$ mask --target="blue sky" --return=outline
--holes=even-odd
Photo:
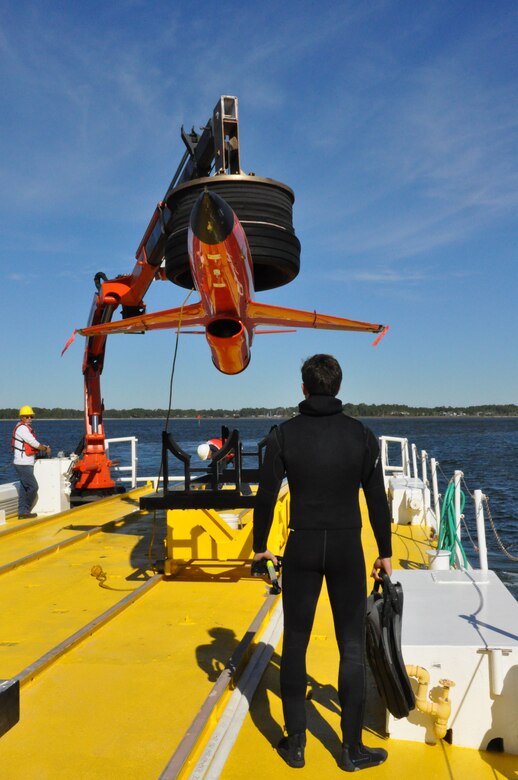
[[[242,169],[282,181],[295,191],[294,226],[302,245],[301,272],[291,285],[256,295],[262,301],[390,324],[390,331],[375,349],[370,334],[312,332],[256,337],[248,370],[231,378],[217,373],[203,337],[181,336],[173,389],[173,407],[192,408],[294,405],[299,399],[301,359],[318,351],[336,354],[345,372],[341,400],[371,403],[395,402],[426,406],[518,402],[517,318],[518,158],[518,4],[509,1],[440,3],[288,0],[250,5],[231,1],[187,3],[86,1],[75,10],[69,2],[21,2],[0,5],[0,63],[3,84],[0,111],[2,329],[0,407],[21,405],[83,407],[81,367],[85,339],[78,337],[63,358],[59,353],[74,328],[86,325],[94,291],[93,277],[99,270],[111,277],[132,271],[136,249],[156,204],[164,194],[183,153],[180,125],[202,127],[221,94],[238,95]],[[175,332],[109,337],[102,386],[106,407],[167,407]],[[153,283],[146,297],[148,312],[181,305],[186,291],[167,282]]]

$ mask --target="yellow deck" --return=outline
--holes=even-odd
[[[261,680],[247,717],[221,777],[227,780],[241,780],[245,775],[244,768],[248,766],[254,777],[282,779],[291,778],[298,770],[300,777],[321,778],[343,777],[348,776],[336,765],[340,754],[340,720],[336,687],[338,667],[338,656],[333,631],[333,622],[328,600],[323,593],[319,603],[307,655],[308,678],[312,693],[307,705],[308,721],[306,765],[303,770],[290,769],[277,755],[274,747],[283,735],[282,729],[283,719],[278,678],[280,643],[266,673]],[[435,746],[422,743],[385,739],[380,736],[375,716],[367,709],[366,726],[363,736],[364,743],[372,747],[384,747],[390,755],[385,765],[362,771],[361,778],[412,780],[485,780],[500,778],[518,778],[518,757],[455,747],[441,741]],[[425,550],[431,546],[421,528],[414,526],[394,526],[393,539],[394,554],[393,562],[396,567],[424,564]],[[374,539],[368,525],[363,532],[367,568],[371,568],[375,557]]]
[[[22,532],[14,520],[0,534],[0,592],[2,607],[2,627],[0,637],[0,679],[22,676],[20,722],[0,739],[0,775],[7,780],[52,780],[86,778],[154,780],[158,778],[214,685],[219,673],[265,602],[267,589],[262,581],[251,578],[249,568],[237,562],[196,561],[168,580],[152,573],[149,560],[161,557],[165,521],[136,511],[141,490],[33,523]],[[312,683],[306,768],[300,776],[344,776],[337,767],[339,723],[335,685],[338,664],[328,601],[321,599],[309,648],[308,670]],[[249,713],[221,776],[225,778],[282,778],[293,774],[272,749],[281,735],[282,716],[279,696],[276,652],[259,685]],[[365,772],[363,776],[443,778],[517,778],[517,757],[480,753],[443,744],[436,746],[388,740],[389,760],[384,766]],[[420,528],[403,527],[394,535],[395,559],[405,565],[421,565],[428,544]],[[365,732],[366,744],[382,744],[381,737]],[[372,541],[366,531],[367,562],[373,561]]]

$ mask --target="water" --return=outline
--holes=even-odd
[[[403,436],[416,444],[419,452],[424,449],[439,461],[441,471],[439,485],[442,494],[455,469],[462,469],[468,490],[480,489],[489,497],[492,516],[504,544],[514,557],[518,557],[518,418],[369,418],[366,423],[376,435]],[[202,465],[195,454],[198,444],[220,434],[222,424],[238,428],[245,451],[255,450],[257,442],[263,438],[277,420],[269,419],[202,420],[171,420],[169,428],[182,448],[194,456],[192,465]],[[135,435],[138,439],[138,476],[151,476],[159,474],[162,420],[137,419],[105,420],[107,437],[112,438]],[[83,434],[83,420],[34,420],[37,439],[51,446],[55,455],[60,449],[68,453],[75,449]],[[498,547],[491,530],[487,525],[487,539],[489,564],[518,599],[518,563],[508,559]],[[10,438],[13,422],[0,421],[0,484],[17,479],[11,464]],[[471,499],[466,495],[465,515],[469,530],[474,536],[475,522]],[[477,556],[464,533],[463,541],[470,563],[477,565]],[[110,456],[124,459],[128,448],[123,450],[121,445],[113,445]],[[172,460],[170,470],[174,472]]]
[[[468,494],[479,488],[489,499],[489,506],[494,523],[504,545],[514,558],[518,558],[518,418],[449,418],[445,419],[427,418],[372,419],[364,421],[377,435],[404,436],[417,445],[418,453],[424,448],[430,457],[435,457],[439,462],[440,471],[439,490],[444,494],[447,483],[455,470],[461,470],[464,474],[466,501],[464,512],[468,529],[476,541],[476,525],[473,503]],[[518,600],[518,561],[511,561],[500,549],[486,519],[486,533],[489,564]],[[473,566],[479,566],[478,557],[463,529],[462,539],[469,561]]]

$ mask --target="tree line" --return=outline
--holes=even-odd
[[[412,416],[416,417],[467,416],[494,417],[518,417],[518,404],[479,405],[463,407],[440,406],[432,407],[416,407],[399,404],[356,404],[348,403],[343,405],[345,413],[354,417],[399,417]],[[218,409],[172,409],[169,415],[176,418],[241,418],[270,417],[289,418],[298,411],[298,407],[277,407],[273,408],[257,407],[246,407],[238,410]],[[139,419],[167,417],[168,411],[163,409],[130,408],[132,409],[104,409],[104,418],[135,418]],[[55,408],[33,407],[37,419],[82,419],[85,414],[82,410],[66,408]],[[19,410],[15,408],[0,409],[0,419],[17,419]]]

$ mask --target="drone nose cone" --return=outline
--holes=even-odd
[[[198,197],[192,209],[190,220],[191,231],[202,242],[208,244],[214,244],[222,242],[231,234],[234,226],[234,214],[230,206],[222,197],[206,188]]]

